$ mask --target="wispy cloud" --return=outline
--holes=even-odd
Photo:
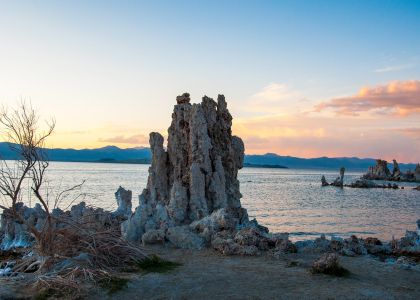
[[[315,111],[319,112],[328,109],[335,111],[338,115],[357,115],[363,112],[375,112],[381,114],[392,114],[402,116],[413,114],[420,113],[420,80],[411,80],[409,81],[395,81],[385,85],[373,87],[364,87],[355,95],[347,97],[336,98],[328,101],[323,102],[315,106]]]
[[[148,139],[145,135],[141,134],[137,134],[137,135],[128,136],[120,135],[112,137],[106,138],[102,138],[97,141],[107,143],[122,144],[123,144],[144,145],[148,143]]]
[[[400,128],[395,130],[395,131],[399,132],[405,135],[413,138],[417,140],[420,140],[420,128]]]
[[[402,65],[399,65],[387,66],[373,70],[374,73],[383,73],[399,71],[413,68],[417,65],[415,64],[406,64]]]
[[[298,111],[303,104],[309,100],[304,97],[303,93],[283,83],[278,83],[272,82],[265,86],[259,91],[252,95],[242,103],[241,107],[237,109],[255,115],[262,115],[284,113],[289,113],[293,111]]]
[[[273,102],[275,103],[283,100],[287,100],[291,98],[297,98],[301,96],[299,92],[290,89],[286,84],[276,83],[271,83],[266,86],[259,92],[253,95],[252,98],[257,99],[261,101],[268,102]]]

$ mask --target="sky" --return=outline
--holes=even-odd
[[[420,1],[216,1],[0,1],[0,104],[9,108],[22,100],[29,101],[44,118],[54,117],[57,123],[55,134],[50,140],[50,147],[77,148],[90,148],[114,145],[124,148],[148,146],[148,133],[155,130],[166,136],[176,95],[189,91],[195,103],[205,95],[215,98],[224,93],[234,119],[233,133],[243,138],[247,154],[275,153],[300,157],[349,156],[396,159],[402,162],[420,162]]]

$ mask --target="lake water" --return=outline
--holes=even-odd
[[[407,188],[403,190],[381,189],[359,189],[327,187],[321,187],[320,178],[323,173],[329,182],[338,176],[338,170],[332,171],[250,168],[245,168],[240,171],[239,178],[241,183],[242,203],[251,218],[257,218],[260,224],[266,226],[273,232],[289,232],[292,240],[314,238],[323,233],[327,235],[346,236],[353,234],[360,236],[374,236],[386,240],[403,235],[406,230],[415,230],[416,219],[420,219],[420,192],[412,189],[416,184],[400,183]],[[138,205],[137,196],[145,188],[148,174],[148,165],[81,163],[51,162],[48,175],[48,184],[51,200],[54,196],[54,191],[63,190],[86,179],[82,191],[86,193],[83,200],[92,205],[109,209],[116,209],[115,193],[119,185],[133,191],[133,207]],[[346,173],[345,181],[349,182],[358,178],[362,173]],[[60,203],[64,209],[72,200],[70,196]]]

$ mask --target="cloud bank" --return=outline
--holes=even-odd
[[[331,110],[340,115],[351,115],[356,116],[363,112],[372,112],[380,114],[387,114],[403,116],[420,113],[420,80],[412,80],[408,81],[394,81],[385,85],[373,87],[364,87],[355,95],[347,97],[337,98],[323,102],[315,106],[315,111],[319,112],[326,110]]]

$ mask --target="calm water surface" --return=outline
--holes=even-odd
[[[332,181],[337,175],[338,171],[330,171],[248,168],[244,168],[239,175],[243,197],[242,204],[248,211],[250,217],[254,218],[274,232],[289,232],[293,240],[313,238],[324,232],[326,235],[347,236],[354,234],[361,236],[375,236],[386,240],[403,235],[407,229],[414,230],[416,220],[420,218],[420,192],[412,189],[416,184],[403,183],[405,190],[371,189],[358,189],[327,187],[322,188],[320,184],[320,175],[325,174],[327,180]],[[51,196],[58,189],[64,189],[80,182],[86,180],[83,190],[87,194],[84,199],[89,204],[113,210],[116,206],[114,194],[119,185],[133,191],[133,207],[138,205],[137,196],[145,188],[148,174],[148,165],[81,163],[52,162],[50,166],[48,184]],[[348,173],[345,178],[346,182],[357,179],[362,173]],[[60,205],[65,208],[73,198],[69,195]]]

